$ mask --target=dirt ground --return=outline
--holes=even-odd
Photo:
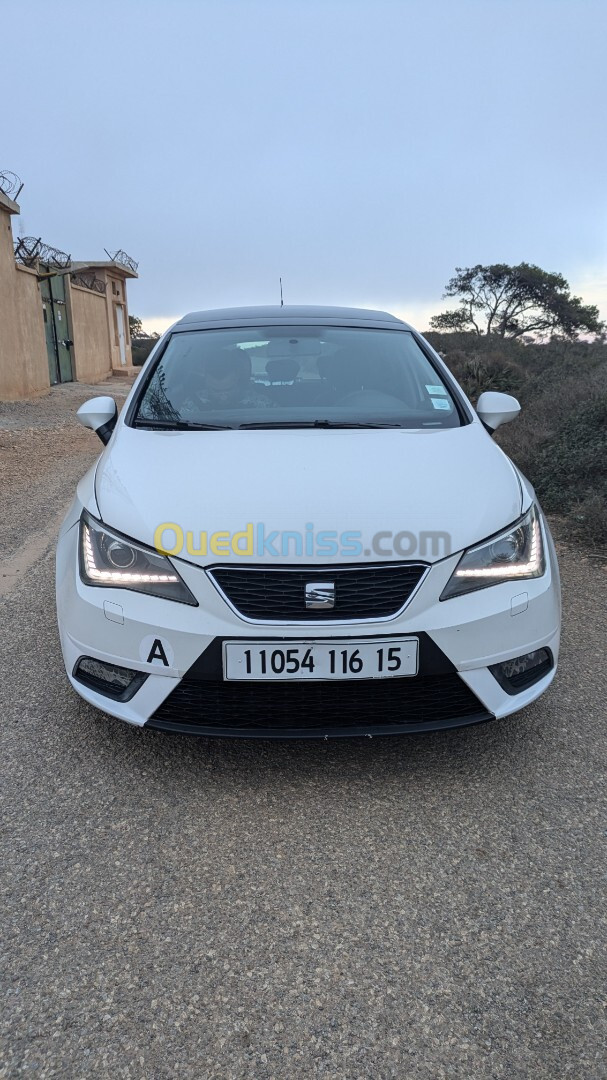
[[[114,378],[97,385],[71,383],[53,388],[49,394],[28,401],[0,404],[0,552],[4,560],[14,555],[23,544],[24,536],[34,539],[37,531],[59,523],[66,509],[65,494],[66,477],[70,477],[70,488],[74,490],[77,482],[99,455],[102,448],[98,436],[80,425],[76,418],[77,410],[88,398],[108,393],[115,398],[120,409],[132,385],[132,380]]]

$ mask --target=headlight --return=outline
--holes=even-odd
[[[88,585],[128,589],[196,606],[197,601],[176,571],[168,558],[109,529],[84,511],[80,520],[79,556],[81,580]]]
[[[514,525],[503,532],[464,553],[440,597],[442,600],[507,581],[539,577],[544,573],[545,565],[541,530],[538,511],[533,507]]]

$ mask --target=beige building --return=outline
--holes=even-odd
[[[74,262],[65,254],[29,237],[14,243],[11,218],[19,213],[19,206],[0,187],[0,400],[9,401],[45,393],[55,384],[69,381],[100,382],[114,373],[133,373],[128,316],[127,279],[137,277],[136,264],[121,252],[106,261]]]

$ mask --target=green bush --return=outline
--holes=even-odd
[[[561,412],[552,435],[545,440],[539,452],[535,468],[535,483],[545,510],[571,515],[579,532],[585,533],[590,540],[607,543],[607,390],[593,399],[583,402],[565,413]]]
[[[159,338],[155,337],[145,338],[143,336],[138,338],[133,338],[131,343],[132,361],[134,366],[142,366]]]

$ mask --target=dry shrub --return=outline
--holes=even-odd
[[[521,401],[522,411],[516,421],[496,432],[496,440],[528,477],[547,511],[566,515],[573,533],[592,543],[607,543],[607,346],[603,343],[554,341],[544,344],[482,339],[472,335],[428,335],[474,403],[483,390],[497,390],[514,394]]]

